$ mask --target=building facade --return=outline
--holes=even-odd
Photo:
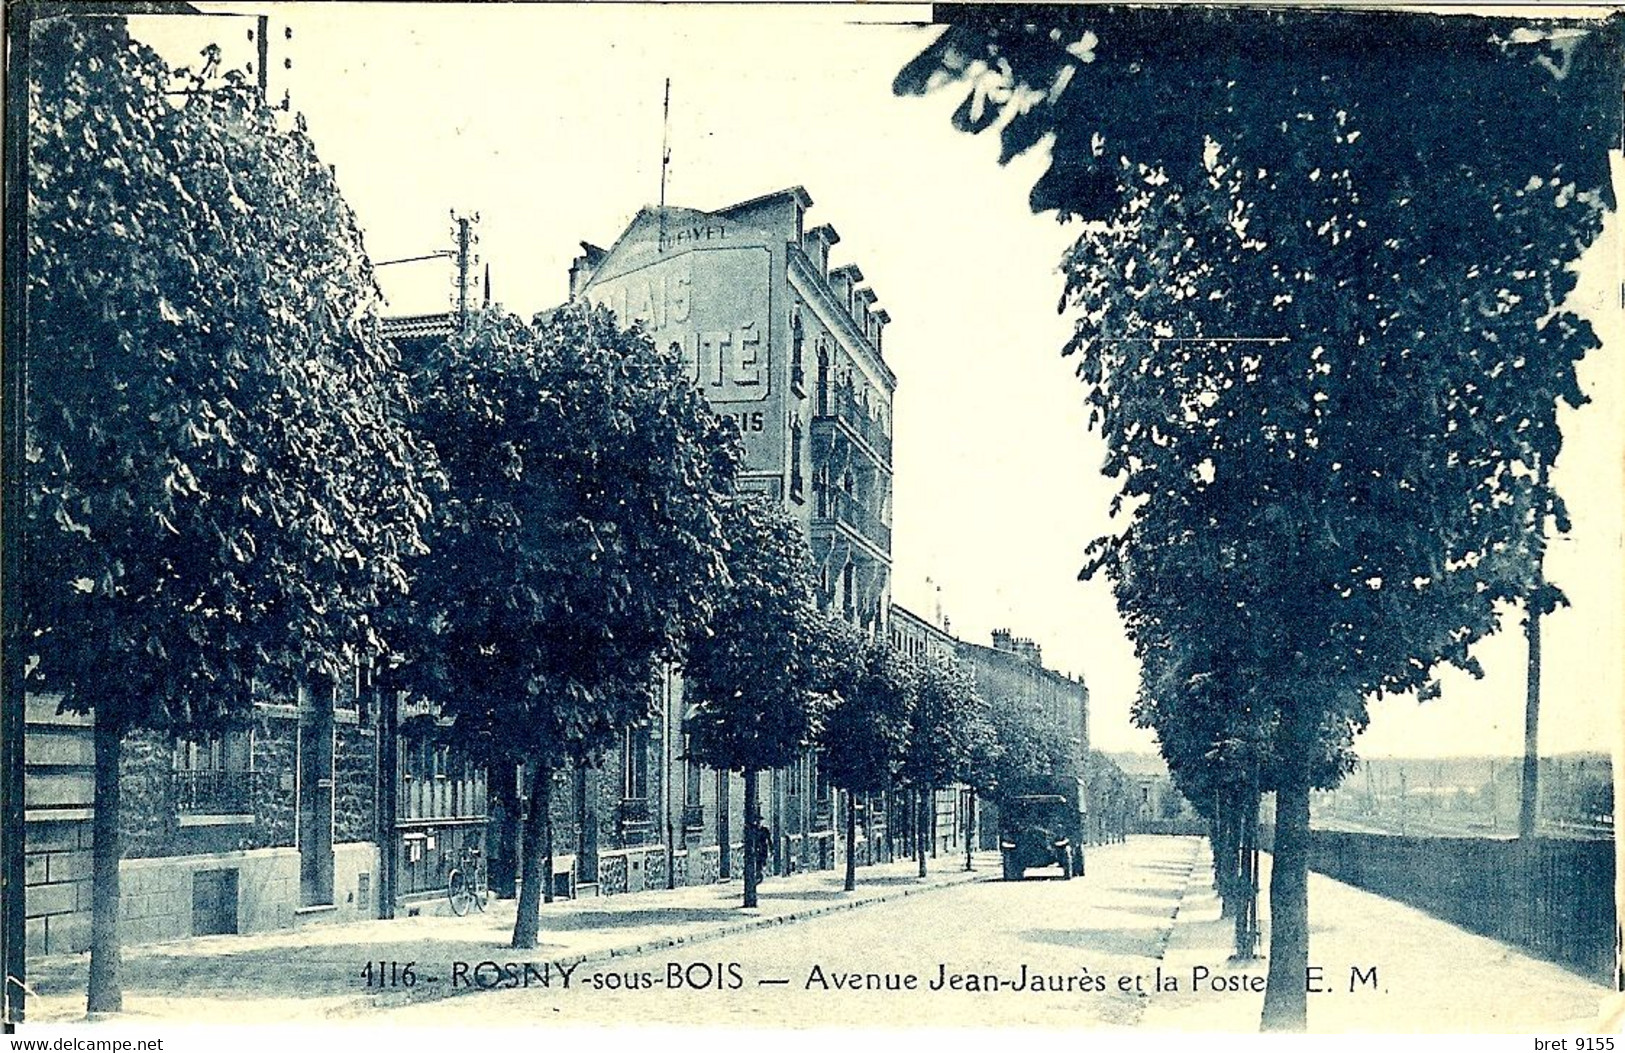
[[[121,924],[125,941],[138,943],[209,934],[258,932],[316,922],[377,917],[380,865],[389,848],[405,849],[381,827],[378,708],[352,684],[259,701],[244,719],[217,732],[177,736],[155,731],[133,731],[125,739],[121,762]],[[57,712],[59,697],[43,693],[26,698],[25,765],[25,826],[27,941],[29,954],[68,953],[88,949],[90,934],[93,771],[93,717]],[[483,784],[454,782],[443,776],[420,781],[416,798],[403,790],[400,813],[417,816],[461,806],[483,812]]]
[[[1078,798],[1092,818],[1098,807],[1091,799],[1088,782],[1089,734],[1089,691],[1082,680],[1044,667],[1040,645],[1028,638],[1014,636],[1008,629],[995,629],[991,634],[991,646],[957,640],[959,660],[971,670],[978,695],[992,703],[1018,707],[1038,716],[1057,731],[1069,745],[1073,771],[1078,781]],[[981,846],[989,849],[997,845],[998,816],[996,807],[989,807],[979,816],[978,835]],[[1096,824],[1093,817],[1088,823],[1092,835]]]
[[[820,603],[875,637],[884,633],[890,598],[893,374],[881,355],[888,317],[854,265],[831,267],[830,252],[841,240],[832,226],[807,224],[812,199],[803,188],[794,187],[712,211],[672,207],[642,209],[606,250],[586,241],[569,274],[569,296],[613,309],[622,324],[641,323],[659,345],[676,350],[713,409],[736,420],[746,447],[739,487],[778,503],[801,524],[816,562]],[[744,797],[742,776],[708,769],[688,759],[682,729],[686,708],[680,669],[663,670],[647,725],[630,729],[600,767],[563,775],[554,800],[555,845],[572,846],[554,865],[575,894],[611,893],[711,881],[738,875],[743,861]],[[823,776],[816,752],[809,752],[788,768],[762,773],[761,812],[774,835],[770,874],[835,867],[846,847],[836,839],[837,793]],[[861,864],[890,856],[884,800],[863,801],[855,851]]]

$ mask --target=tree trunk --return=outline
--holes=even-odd
[[[512,947],[516,949],[534,949],[537,945],[539,930],[539,916],[544,880],[544,859],[548,859],[550,846],[546,844],[548,823],[547,808],[551,771],[538,763],[533,770],[529,812],[525,819],[524,856]]]
[[[91,953],[86,1009],[90,1013],[112,1013],[122,1011],[121,949],[118,925],[120,910],[120,862],[122,854],[119,825],[122,728],[98,712],[93,733],[94,774]]]
[[[1214,836],[1214,864],[1216,889],[1221,897],[1221,918],[1234,917],[1238,906],[1237,897],[1237,866],[1239,859],[1237,838],[1236,811],[1231,801],[1221,800],[1218,805],[1217,815],[1212,824]]]
[[[965,843],[965,871],[973,871],[973,855],[975,824],[976,795],[973,788],[966,796],[967,804]]]
[[[855,841],[856,821],[856,799],[854,794],[849,791],[847,795],[846,824],[846,837],[847,851],[844,887],[845,891],[853,891],[855,887],[856,865]]]
[[[536,789],[542,817],[542,838],[541,842],[542,886],[541,890],[543,902],[551,904],[554,900],[553,839],[553,825],[551,819],[551,772],[540,780]]]
[[[1541,646],[1540,615],[1532,605],[1526,616],[1527,650],[1527,665],[1525,735],[1520,794],[1519,837],[1526,840],[1535,837],[1538,821],[1538,802],[1539,762],[1538,739],[1540,702]]]
[[[1269,968],[1261,1028],[1267,1031],[1303,1031],[1307,1026],[1306,973],[1308,953],[1307,866],[1309,842],[1309,767],[1310,741],[1305,718],[1288,717],[1282,779],[1276,797],[1276,828],[1269,901],[1270,913]]]
[[[1256,789],[1249,789],[1238,812],[1234,835],[1237,864],[1235,880],[1235,960],[1247,961],[1256,959],[1258,934],[1256,893],[1258,856],[1257,849],[1257,835],[1259,795]]]
[[[926,819],[927,799],[929,791],[921,789],[916,789],[916,856],[918,867],[918,875],[921,879],[927,876],[927,847],[926,843],[927,833]]]
[[[719,875],[722,880],[730,880],[732,876],[731,834],[729,823],[730,802],[728,794],[730,774],[727,770],[717,772],[717,833],[719,849]]]
[[[758,849],[756,831],[760,821],[760,806],[758,798],[758,770],[748,767],[744,773],[745,811],[745,826],[744,845],[745,857],[744,896],[743,907],[754,908],[758,906],[758,886],[762,862],[761,853]]]

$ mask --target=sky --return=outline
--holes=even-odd
[[[360,220],[374,261],[449,249],[450,210],[478,214],[481,264],[489,264],[495,301],[524,315],[565,299],[569,264],[584,239],[606,247],[660,191],[663,86],[671,78],[667,203],[707,210],[801,184],[815,201],[808,223],[833,223],[842,237],[831,262],[857,262],[891,316],[885,354],[896,375],[893,599],[929,619],[940,608],[957,636],[983,643],[999,627],[1036,639],[1049,666],[1084,677],[1090,688],[1092,744],[1107,750],[1151,750],[1154,740],[1128,719],[1139,673],[1106,581],[1077,581],[1087,541],[1114,528],[1106,512],[1116,484],[1100,476],[1104,445],[1086,428],[1083,387],[1059,352],[1071,323],[1058,309],[1060,255],[1078,233],[1027,209],[1027,192],[1046,163],[1041,150],[1000,168],[995,139],[954,133],[948,120],[962,93],[896,99],[890,89],[895,72],[934,37],[923,6],[770,5],[295,4],[213,9],[272,13],[272,42],[273,98],[286,89]],[[1574,511],[1575,532],[1553,544],[1547,570],[1574,603],[1545,621],[1541,751],[1608,750],[1621,739],[1624,550],[1620,524],[1625,475],[1625,329],[1618,310],[1621,246],[1617,215],[1581,264],[1582,284],[1571,301],[1608,341],[1581,368],[1593,404],[1563,419],[1568,442],[1553,478]],[[1440,700],[1377,699],[1359,751],[1370,756],[1511,755],[1522,751],[1526,655],[1519,616],[1511,611],[1502,632],[1477,648],[1486,679],[1444,674]],[[200,33],[227,44],[227,65],[249,60],[248,18],[144,19],[135,30],[174,61],[195,54]],[[381,269],[393,312],[443,311],[450,295],[451,268],[439,261]]]

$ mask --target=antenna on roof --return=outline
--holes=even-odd
[[[663,251],[665,247],[666,233],[666,217],[665,213],[667,172],[671,156],[669,144],[670,80],[668,76],[665,80],[663,108],[663,123],[662,156],[660,175],[659,210],[659,231],[658,250]]]

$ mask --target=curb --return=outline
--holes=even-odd
[[[639,955],[669,948],[706,942],[773,926],[782,925],[969,884],[994,880],[999,876],[993,871],[957,871],[932,884],[888,890],[861,899],[799,909],[783,914],[727,922],[705,931],[649,939],[638,943],[598,949],[549,959],[554,966],[572,967]],[[371,1011],[393,1009],[508,988],[471,986],[462,988],[441,985],[362,995],[328,1010],[324,1015],[327,1019],[340,1020],[354,1018]]]

